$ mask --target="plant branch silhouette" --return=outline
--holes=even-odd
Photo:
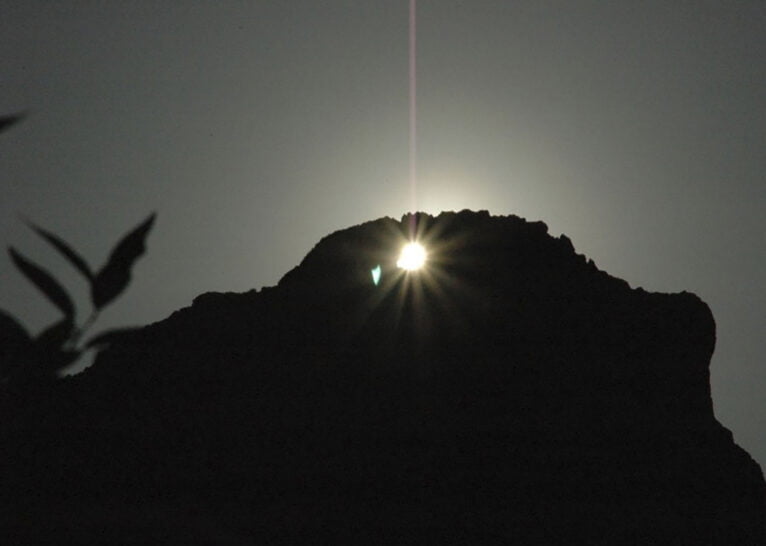
[[[0,310],[0,381],[7,385],[55,379],[63,369],[74,362],[86,351],[92,349],[101,350],[135,330],[135,328],[123,328],[106,331],[95,336],[80,346],[80,342],[97,319],[101,310],[116,299],[129,286],[135,261],[146,252],[146,239],[154,224],[156,214],[152,213],[148,218],[121,238],[113,249],[103,267],[95,272],[81,256],[65,240],[25,219],[27,225],[61,254],[86,280],[90,286],[91,313],[80,326],[76,324],[76,307],[65,288],[47,271],[24,256],[13,247],[9,247],[8,251],[12,261],[17,268],[63,315],[61,319],[46,328],[36,337],[31,336],[26,330],[12,315]]]

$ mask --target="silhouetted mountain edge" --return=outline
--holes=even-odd
[[[160,543],[275,543],[318,542],[585,544],[765,544],[766,487],[761,469],[714,417],[708,368],[715,344],[715,323],[709,307],[693,293],[653,294],[605,273],[576,251],[567,236],[551,237],[545,223],[464,210],[433,216],[421,213],[372,221],[327,235],[276,286],[242,293],[205,293],[164,320],[140,329],[101,353],[94,365],[82,374],[6,402],[2,458],[6,465],[4,497],[15,505],[2,522],[7,535],[34,539],[64,532],[84,542],[96,535],[127,542],[150,539]],[[401,244],[416,236],[428,247],[427,269],[404,274],[395,264]],[[101,516],[87,522],[81,516],[95,509]],[[370,272],[378,265],[382,273],[377,285]]]

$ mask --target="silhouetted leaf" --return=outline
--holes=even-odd
[[[3,132],[23,119],[26,115],[24,112],[15,114],[0,116],[0,132]]]
[[[140,327],[127,327],[123,328],[120,328],[108,330],[97,335],[88,340],[85,344],[85,348],[104,348],[112,344],[130,336],[141,329]]]
[[[11,369],[20,364],[22,354],[29,351],[31,344],[31,340],[30,336],[24,327],[10,315],[0,309],[0,376],[4,376],[10,373]]]
[[[15,340],[17,339],[29,342],[30,336],[24,327],[10,314],[0,309],[0,342],[7,340]]]
[[[35,338],[34,343],[37,348],[44,351],[50,351],[61,348],[71,336],[75,327],[73,320],[69,317],[61,320],[55,323],[44,330]]]
[[[131,277],[131,270],[135,262],[145,251],[145,240],[155,220],[154,212],[141,224],[129,233],[120,241],[112,252],[107,263],[97,274],[91,288],[91,295],[94,306],[99,309],[106,305],[119,295],[129,284]]]
[[[26,224],[58,250],[62,255],[68,259],[70,263],[82,273],[89,281],[93,281],[93,274],[85,260],[65,242],[54,234],[43,229],[28,221],[27,220]]]
[[[66,343],[71,337],[75,329],[75,324],[69,317],[55,323],[44,330],[34,339],[34,363],[40,370],[48,373],[58,371],[63,368],[74,362],[81,353],[76,350],[64,349]]]
[[[67,293],[55,279],[45,270],[29,261],[11,247],[9,247],[9,253],[14,263],[25,276],[55,305],[63,312],[65,316],[70,317],[74,316],[74,306],[70,298]]]

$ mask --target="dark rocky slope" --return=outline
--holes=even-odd
[[[715,324],[709,308],[695,294],[651,294],[606,274],[575,251],[567,237],[552,238],[543,223],[466,211],[373,221],[326,236],[276,287],[240,294],[210,294],[107,350],[86,373],[7,404],[2,432],[3,496],[13,507],[3,514],[3,532],[16,540],[57,539],[118,542],[257,544],[291,543],[546,544],[765,544],[766,490],[761,469],[714,418],[708,369],[715,342]],[[413,227],[430,250],[428,269],[403,275],[395,266],[397,252]],[[373,284],[370,272],[378,264],[383,269],[380,285]]]

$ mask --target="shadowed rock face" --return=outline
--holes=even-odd
[[[336,543],[693,544],[765,544],[766,488],[760,468],[713,417],[708,369],[715,342],[715,324],[708,306],[693,294],[651,294],[608,275],[576,252],[567,237],[552,238],[543,223],[465,211],[373,221],[326,236],[276,287],[240,294],[203,294],[189,306],[103,353],[91,369],[9,409],[14,416],[4,424],[3,459],[9,466],[5,492],[33,527],[12,519],[4,523],[8,533],[36,537],[63,532],[86,542],[95,535],[172,543],[289,543],[324,540]],[[394,266],[402,243],[416,235],[430,255],[426,269],[405,274]],[[379,264],[382,274],[376,286],[370,272]]]

